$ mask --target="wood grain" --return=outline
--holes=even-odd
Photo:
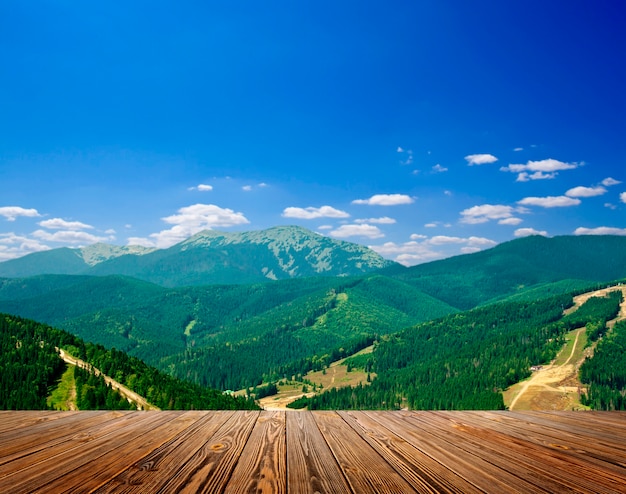
[[[228,482],[227,491],[234,494],[251,492],[269,494],[281,494],[287,492],[286,471],[286,446],[285,413],[277,412],[261,412],[259,417],[236,466]]]
[[[319,412],[315,414],[315,419],[325,439],[338,462],[342,468],[353,491],[360,493],[407,493],[416,492],[414,488],[380,456],[378,452],[370,447],[357,432],[352,429],[336,412]]]
[[[311,413],[304,412],[286,412],[287,460],[288,484],[291,492],[306,494],[320,493],[341,494],[352,492],[348,485],[344,475],[324,438],[320,432]]]
[[[626,493],[626,412],[536,412],[480,411],[467,412],[359,411],[318,412],[187,411],[151,412],[1,412],[0,417],[0,492],[14,494],[37,492],[46,493],[265,493],[470,493],[533,492]]]

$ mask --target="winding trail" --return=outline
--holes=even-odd
[[[89,370],[98,376],[102,375],[106,383],[116,390],[128,400],[132,402],[136,405],[138,410],[159,410],[159,408],[151,404],[143,397],[117,381],[104,374],[98,369],[86,362],[70,355],[62,349],[56,348],[60,356],[65,362],[71,365],[77,366],[83,369]]]

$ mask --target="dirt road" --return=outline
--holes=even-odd
[[[559,365],[553,363],[535,371],[529,379],[513,386],[505,393],[505,405],[508,397],[511,401],[508,405],[509,410],[570,410],[577,407],[579,402],[578,395],[581,385],[578,379],[578,369],[586,357],[580,347],[580,337],[585,330],[585,327],[575,330],[575,338],[570,354],[565,362]],[[573,312],[592,296],[601,297],[612,291],[621,290],[624,296],[618,316],[606,324],[610,328],[618,321],[626,318],[626,286],[616,286],[580,295],[574,298],[574,306],[567,310],[566,314]],[[581,355],[579,359],[574,359],[574,355]]]
[[[57,349],[60,356],[65,362],[71,365],[77,366],[83,369],[90,369],[97,375],[102,375],[106,383],[116,390],[128,400],[136,404],[137,409],[150,410],[160,410],[156,407],[147,402],[144,398],[112,378],[106,375],[102,374],[100,370],[90,365],[86,362],[70,355],[62,349]]]

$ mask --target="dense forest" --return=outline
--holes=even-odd
[[[169,374],[222,390],[250,387],[264,381],[301,374],[315,368],[331,354],[358,345],[363,338],[379,338],[433,319],[497,302],[538,300],[613,280],[626,275],[625,238],[608,237],[530,237],[501,244],[488,250],[407,268],[397,265],[364,275],[343,277],[321,276],[247,284],[180,286],[167,279],[169,271],[160,272],[163,286],[121,275],[131,273],[123,269],[115,275],[97,276],[42,275],[18,279],[0,278],[0,311],[40,321],[66,330],[86,340],[123,351]],[[209,254],[199,247],[193,256],[172,257],[172,265],[190,272],[196,263],[211,262]],[[140,262],[144,257],[132,256],[101,264],[120,266],[131,259]],[[254,267],[257,260],[250,253],[248,267]]]
[[[599,410],[626,410],[626,321],[621,321],[616,324],[611,332],[599,341],[592,358],[586,360],[581,367],[580,372],[581,381],[588,386],[587,394],[581,397],[582,403]]]
[[[373,353],[352,362],[379,375],[370,385],[362,384],[354,388],[333,389],[311,398],[302,398],[291,404],[291,408],[330,409],[396,409],[404,407],[415,409],[504,409],[502,390],[529,376],[531,366],[550,362],[562,346],[564,333],[576,328],[586,327],[588,338],[592,341],[604,334],[607,322],[618,314],[622,296],[619,290],[602,297],[590,297],[579,309],[564,317],[562,311],[572,305],[572,295],[563,295],[532,302],[509,302],[490,305],[425,323],[381,339]],[[616,409],[625,405],[626,361],[626,328],[619,326],[625,334],[620,336],[618,328],[606,339],[601,341],[596,351],[598,360],[587,361],[583,366],[583,382],[591,383],[587,401],[593,408]]]
[[[369,385],[356,388],[332,390],[307,400],[301,400],[296,406],[305,405],[312,409],[359,408],[395,409],[405,407],[416,409],[504,409],[502,390],[529,375],[531,366],[549,361],[562,345],[562,336],[566,328],[557,322],[565,308],[572,304],[572,296],[565,295],[532,302],[500,303],[449,316],[418,325],[381,340],[373,354],[373,370],[379,376]]]
[[[232,397],[221,392],[177,379],[115,349],[107,349],[101,345],[86,342],[68,332],[29,320],[0,313],[0,343],[2,351],[0,358],[0,409],[47,409],[46,398],[65,368],[65,364],[58,355],[56,348],[63,348],[73,355],[87,362],[147,399],[152,404],[162,409],[252,409],[257,407],[253,402],[244,398]],[[108,396],[99,379],[85,375],[80,371],[76,371],[78,405],[100,408],[118,399],[112,395]]]

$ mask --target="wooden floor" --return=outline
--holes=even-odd
[[[491,492],[547,492],[626,493],[626,413],[580,412],[275,412],[192,411],[188,412],[0,412],[0,493],[54,492],[141,493],[196,493],[203,492],[330,493]]]

